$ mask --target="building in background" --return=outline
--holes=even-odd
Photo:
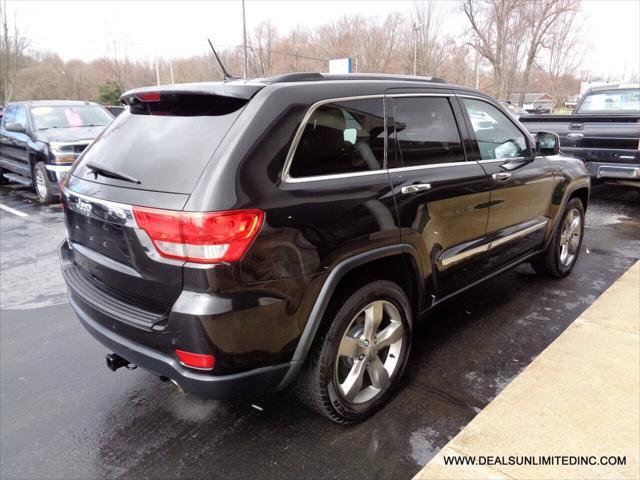
[[[524,101],[522,108],[529,113],[550,113],[552,108],[552,99],[550,95],[546,93],[526,93],[524,97]],[[520,93],[509,95],[508,101],[513,104],[517,105],[520,99]]]

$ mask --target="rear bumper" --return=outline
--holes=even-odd
[[[57,184],[61,182],[65,177],[70,170],[72,165],[45,165],[45,167],[49,173],[50,179]]]
[[[263,394],[284,388],[286,384],[285,377],[298,363],[289,361],[259,364],[242,371],[198,371],[181,365],[173,353],[176,347],[196,352],[209,352],[207,333],[202,323],[203,316],[198,315],[198,310],[207,307],[205,300],[215,299],[212,295],[191,296],[183,307],[188,307],[189,313],[177,311],[182,303],[178,301],[167,324],[159,325],[151,321],[146,325],[139,308],[132,306],[126,308],[115,298],[76,281],[73,276],[74,267],[68,243],[64,241],[59,250],[64,279],[68,290],[70,305],[86,330],[110,351],[119,355],[129,362],[157,375],[168,377],[184,390],[205,398],[222,399]],[[228,319],[221,328],[233,330],[232,319]],[[220,363],[224,363],[219,349],[214,348],[213,352]],[[132,322],[130,317],[137,317],[140,322]],[[102,302],[98,301],[100,296],[104,297]],[[260,337],[268,335],[264,332]]]
[[[585,164],[592,178],[597,179],[615,179],[640,181],[640,163],[634,164],[620,164],[596,162],[586,162]]]
[[[291,366],[289,363],[265,367],[245,372],[227,375],[214,375],[197,372],[184,367],[174,358],[162,352],[133,341],[105,327],[96,321],[81,307],[72,294],[70,298],[70,303],[81,323],[93,337],[106,347],[110,351],[119,355],[131,363],[155,374],[170,378],[184,390],[202,397],[216,399],[229,399],[234,397],[256,395],[276,390]]]

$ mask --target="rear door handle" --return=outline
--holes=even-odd
[[[401,193],[404,194],[408,194],[422,192],[431,189],[431,185],[428,183],[424,183],[426,184],[415,184],[401,187]]]
[[[509,172],[500,172],[498,173],[494,173],[492,176],[493,179],[499,181],[505,181],[511,177],[511,173]]]

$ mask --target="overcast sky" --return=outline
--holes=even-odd
[[[127,43],[129,54],[133,56],[153,56],[155,51],[164,57],[191,55],[207,51],[206,38],[211,37],[215,45],[236,45],[242,42],[241,3],[236,1],[26,1],[9,0],[8,9],[16,13],[23,32],[32,39],[33,48],[55,52],[65,59],[77,58],[87,60],[101,56],[105,53],[108,40],[114,38]],[[587,21],[588,48],[581,70],[617,77],[640,71],[640,0],[583,0],[583,13]],[[299,25],[309,27],[332,21],[343,15],[359,14],[383,17],[392,11],[409,12],[413,2],[400,0],[356,1],[341,0],[325,1],[288,1],[246,0],[248,30],[269,17],[283,33]],[[466,25],[458,0],[440,1],[438,7],[446,12],[443,31],[456,37],[464,34]]]

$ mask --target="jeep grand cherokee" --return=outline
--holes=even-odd
[[[428,78],[373,75],[290,74],[258,80],[148,87],[126,92],[121,99],[129,106],[85,151],[63,184],[63,199],[68,237],[59,249],[72,307],[89,332],[113,352],[106,359],[112,370],[130,364],[142,367],[197,395],[219,398],[281,390],[293,383],[304,402],[336,423],[357,422],[372,414],[388,400],[400,380],[409,355],[414,324],[436,306],[474,285],[526,261],[539,272],[562,278],[570,273],[579,255],[590,186],[588,173],[580,160],[558,155],[558,136],[541,132],[534,138],[493,99],[479,92]]]

